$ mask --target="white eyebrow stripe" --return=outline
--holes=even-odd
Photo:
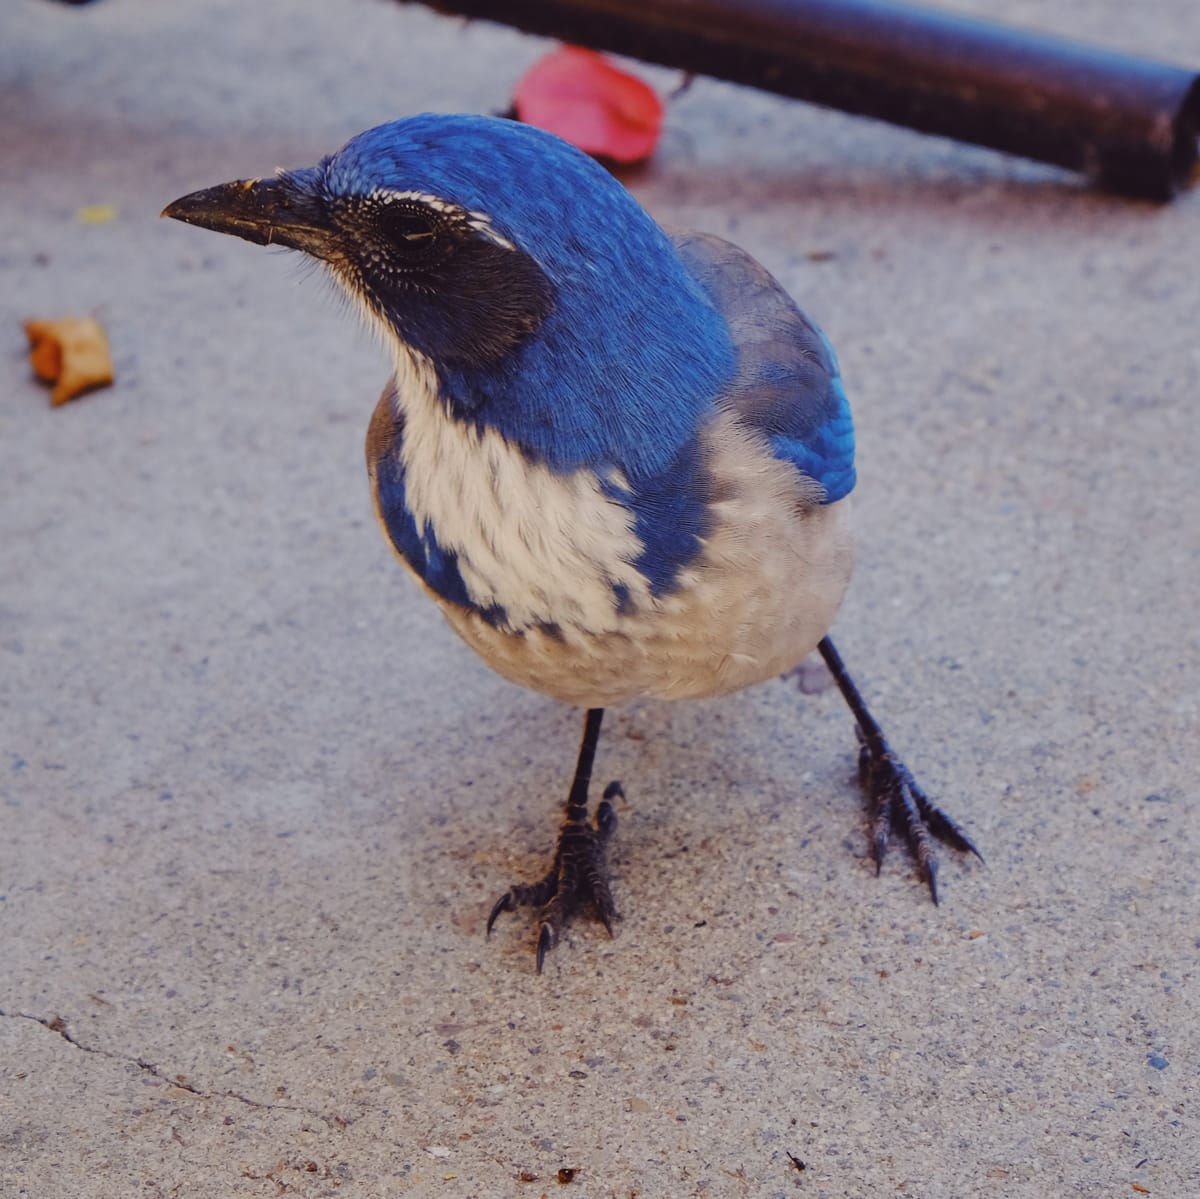
[[[512,251],[516,251],[516,246],[510,241],[497,232],[493,227],[490,220],[485,214],[470,211],[468,225],[501,247]]]
[[[365,198],[388,204],[403,201],[413,201],[443,213],[460,214],[464,212],[462,208],[434,195],[413,190],[403,191],[381,188],[376,188],[367,194]]]

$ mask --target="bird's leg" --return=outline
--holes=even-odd
[[[938,902],[937,878],[938,864],[933,849],[934,839],[939,840],[959,851],[972,853],[982,861],[982,856],[957,823],[934,805],[887,742],[879,725],[869,711],[830,637],[824,637],[817,647],[856,720],[859,745],[859,778],[866,794],[872,857],[878,874],[892,832],[902,835],[934,900]]]
[[[609,784],[597,809],[594,824],[587,820],[588,792],[604,708],[587,710],[582,740],[553,864],[547,874],[535,884],[515,884],[495,902],[487,922],[487,934],[500,914],[526,905],[540,908],[536,955],[537,971],[541,973],[546,952],[553,946],[563,926],[584,902],[589,902],[611,936],[616,913],[606,875],[605,848],[618,823],[612,800],[624,794],[618,781]]]

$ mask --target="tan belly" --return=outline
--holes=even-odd
[[[848,500],[822,506],[819,488],[789,465],[774,458],[761,439],[724,414],[706,432],[706,456],[711,472],[710,531],[697,558],[679,573],[671,594],[656,599],[645,585],[624,584],[640,546],[631,530],[604,539],[594,527],[579,530],[578,543],[589,550],[537,559],[523,553],[500,565],[510,589],[540,597],[540,619],[518,632],[502,629],[428,591],[458,634],[497,672],[517,684],[581,707],[612,706],[642,696],[672,699],[715,696],[761,682],[792,668],[811,652],[832,624],[851,574],[853,553]],[[392,391],[382,397],[368,441],[369,467],[389,448]],[[538,510],[533,498],[504,496],[498,482],[490,519],[500,521],[507,510]],[[594,501],[562,509],[579,522],[612,519],[612,504],[597,509]],[[625,606],[619,610],[612,585],[619,576],[627,592]],[[501,477],[468,460],[471,479]],[[494,539],[496,546],[513,543],[511,533]],[[454,455],[441,455],[442,469]]]
[[[853,555],[847,501],[798,512],[786,503],[755,512],[734,498],[697,562],[681,574],[676,592],[627,616],[617,631],[592,635],[568,628],[552,633],[536,629],[518,635],[495,628],[475,614],[443,603],[444,614],[458,633],[493,669],[513,682],[571,704],[588,707],[613,706],[641,696],[670,699],[711,697],[762,682],[791,668],[812,652],[833,622],[850,577]]]

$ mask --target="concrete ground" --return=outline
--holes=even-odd
[[[495,678],[457,641],[392,560],[369,511],[360,441],[387,368],[382,353],[294,259],[157,219],[164,202],[201,185],[312,162],[366,126],[419,109],[495,111],[545,43],[378,0],[316,5],[107,1],[83,8],[14,0],[0,42],[0,372],[0,704],[0,1077],[0,1199],[109,1199],[136,1196],[906,1196],[920,1198],[1200,1195],[1198,960],[1200,595],[1200,193],[1161,208],[1102,195],[1053,170],[704,80],[672,104],[661,153],[632,186],[655,215],[737,238],[789,284],[838,345],[860,429],[860,567],[835,632],[898,749],[985,852],[987,866],[943,854],[943,905],[933,906],[899,853],[875,879],[866,852],[850,718],[838,696],[777,682],[717,703],[633,706],[612,716],[597,769],[627,786],[613,863],[620,922],[615,939],[581,921],[535,977],[529,918],[508,917],[484,940],[485,913],[503,887],[544,869],[577,742],[578,714]],[[976,10],[1200,65],[1200,8],[1191,0],[973,0]],[[116,386],[54,411],[26,364],[22,319],[95,312],[110,331]],[[81,221],[90,205],[114,205],[115,220]]]

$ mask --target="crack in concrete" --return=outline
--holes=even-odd
[[[141,1057],[134,1057],[81,1043],[70,1032],[65,1019],[58,1015],[48,1018],[23,1012],[10,1012],[0,1008],[0,1018],[29,1020],[58,1035],[69,1044],[82,1052],[133,1065],[161,1082],[203,1099],[225,1099],[232,1100],[254,1109],[269,1111],[286,1111],[304,1115],[320,1120],[328,1126],[343,1129],[353,1121],[344,1117],[326,1114],[303,1106],[259,1101],[234,1091],[207,1092],[192,1086],[183,1075],[170,1075],[157,1065]]]

